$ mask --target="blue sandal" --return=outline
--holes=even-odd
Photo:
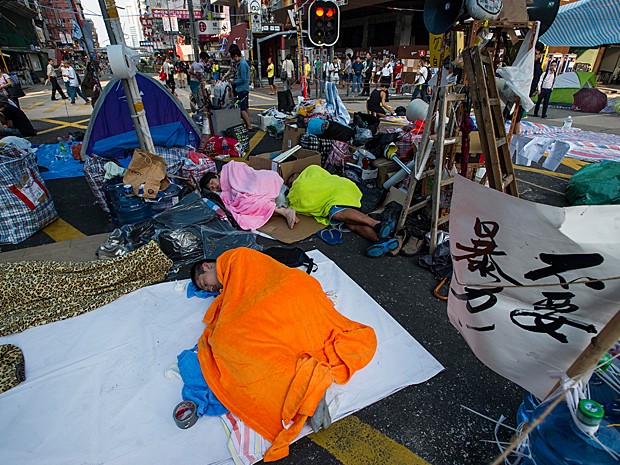
[[[317,236],[325,242],[330,245],[335,245],[339,244],[343,242],[343,237],[341,231],[337,229],[332,228],[328,228],[317,232]]]
[[[388,252],[396,249],[399,245],[397,239],[393,238],[383,240],[372,245],[366,250],[366,256],[373,258],[378,258],[384,256]]]

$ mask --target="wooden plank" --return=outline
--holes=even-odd
[[[412,206],[408,209],[407,214],[417,211],[428,205],[431,199],[429,195],[427,198],[420,202]]]
[[[447,100],[444,98],[445,94],[445,89],[440,87],[439,106],[439,118],[437,143],[436,147],[435,176],[433,186],[432,198],[431,225],[429,251],[432,256],[437,246],[438,224],[440,204],[440,198],[441,192],[444,155],[445,125],[445,119],[447,111]]]

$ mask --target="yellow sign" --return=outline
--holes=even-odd
[[[441,52],[443,37],[443,35],[438,35],[429,33],[429,48],[430,52],[429,56],[430,64],[431,68],[439,68],[441,65]]]

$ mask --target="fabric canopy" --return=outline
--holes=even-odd
[[[560,104],[573,105],[574,101],[573,97],[575,93],[585,88],[592,88],[596,87],[596,75],[591,72],[569,72],[558,75],[555,81],[550,99],[550,103]]]
[[[569,4],[560,6],[557,17],[548,30],[540,38],[541,42],[549,46],[595,47],[607,44],[620,43],[620,0],[582,0]]]

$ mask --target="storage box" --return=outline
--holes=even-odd
[[[300,139],[302,135],[306,132],[306,129],[297,127],[297,124],[286,124],[284,132],[282,148],[283,151],[287,150],[299,144]]]
[[[378,158],[372,162],[373,166],[378,170],[377,179],[377,185],[382,186],[389,177],[396,172],[400,170],[399,165],[395,162],[382,157]]]
[[[225,130],[229,128],[237,125],[241,123],[240,109],[236,108],[231,109],[211,110],[212,117],[213,127],[213,134],[223,136]]]
[[[307,167],[311,165],[321,165],[321,156],[319,152],[301,148],[291,156],[296,158],[295,160],[285,161],[281,163],[273,162],[271,158],[272,153],[265,153],[250,157],[249,163],[252,168],[259,170],[270,170],[278,172],[285,182],[291,174],[302,171]],[[284,151],[273,152],[279,154]]]

